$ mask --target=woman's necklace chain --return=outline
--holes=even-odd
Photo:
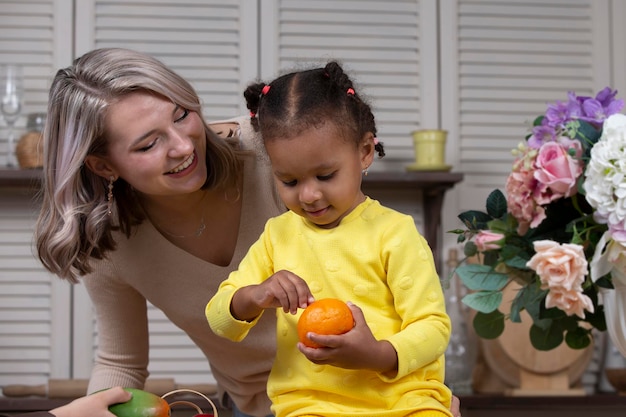
[[[163,232],[170,236],[178,238],[200,237],[206,228],[206,226],[204,220],[204,214],[201,219],[200,224],[196,230],[193,234],[185,235],[178,235],[171,233],[166,230],[162,228],[161,229]]]
[[[163,232],[172,237],[179,238],[200,237],[203,233],[206,228],[205,220],[205,216],[206,206],[202,210],[202,216],[198,228],[191,234],[183,235],[179,235],[171,233],[166,230],[162,227],[159,227]],[[207,194],[206,192],[201,201],[202,204]]]

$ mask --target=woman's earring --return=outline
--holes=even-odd
[[[365,176],[369,175],[368,174],[368,168],[370,167],[366,167],[366,168],[362,170],[362,174]]]
[[[107,202],[108,214],[110,217],[112,213],[113,197],[113,184],[115,180],[114,176],[110,176],[109,179],[108,187]]]

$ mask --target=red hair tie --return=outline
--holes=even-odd
[[[270,85],[265,85],[262,90],[261,93],[262,95],[266,95],[269,91],[270,89]]]
[[[354,89],[352,88],[348,88],[347,93],[349,95],[354,95],[355,93]]]
[[[253,118],[256,116],[256,113],[252,111],[250,111],[250,117]]]

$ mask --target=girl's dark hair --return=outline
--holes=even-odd
[[[250,84],[245,91],[244,95],[252,120],[252,125],[262,132],[264,140],[271,140],[275,138],[291,138],[310,128],[318,127],[330,121],[345,132],[347,137],[359,143],[369,131],[375,136],[377,132],[374,116],[370,107],[356,91],[351,80],[338,62],[330,61],[325,67],[289,73],[279,77],[269,84],[261,83]],[[380,158],[385,155],[383,144],[377,141],[375,148]]]

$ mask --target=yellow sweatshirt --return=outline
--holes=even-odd
[[[289,270],[306,280],[316,299],[331,297],[353,302],[362,309],[366,320],[376,339],[389,341],[398,352],[398,372],[394,377],[367,370],[350,370],[328,365],[315,365],[297,350],[297,321],[301,312],[294,316],[277,308],[277,355],[267,384],[273,412],[279,417],[306,416],[449,416],[451,393],[444,384],[444,355],[451,331],[450,320],[446,313],[443,293],[428,244],[418,232],[411,217],[380,205],[378,201],[367,198],[334,229],[321,229],[291,211],[269,220],[259,240],[254,244],[239,266],[220,287],[206,307],[207,318],[214,332],[231,340],[241,341],[264,314],[252,322],[238,321],[230,313],[230,302],[235,291],[244,286],[260,283],[279,270]]]

